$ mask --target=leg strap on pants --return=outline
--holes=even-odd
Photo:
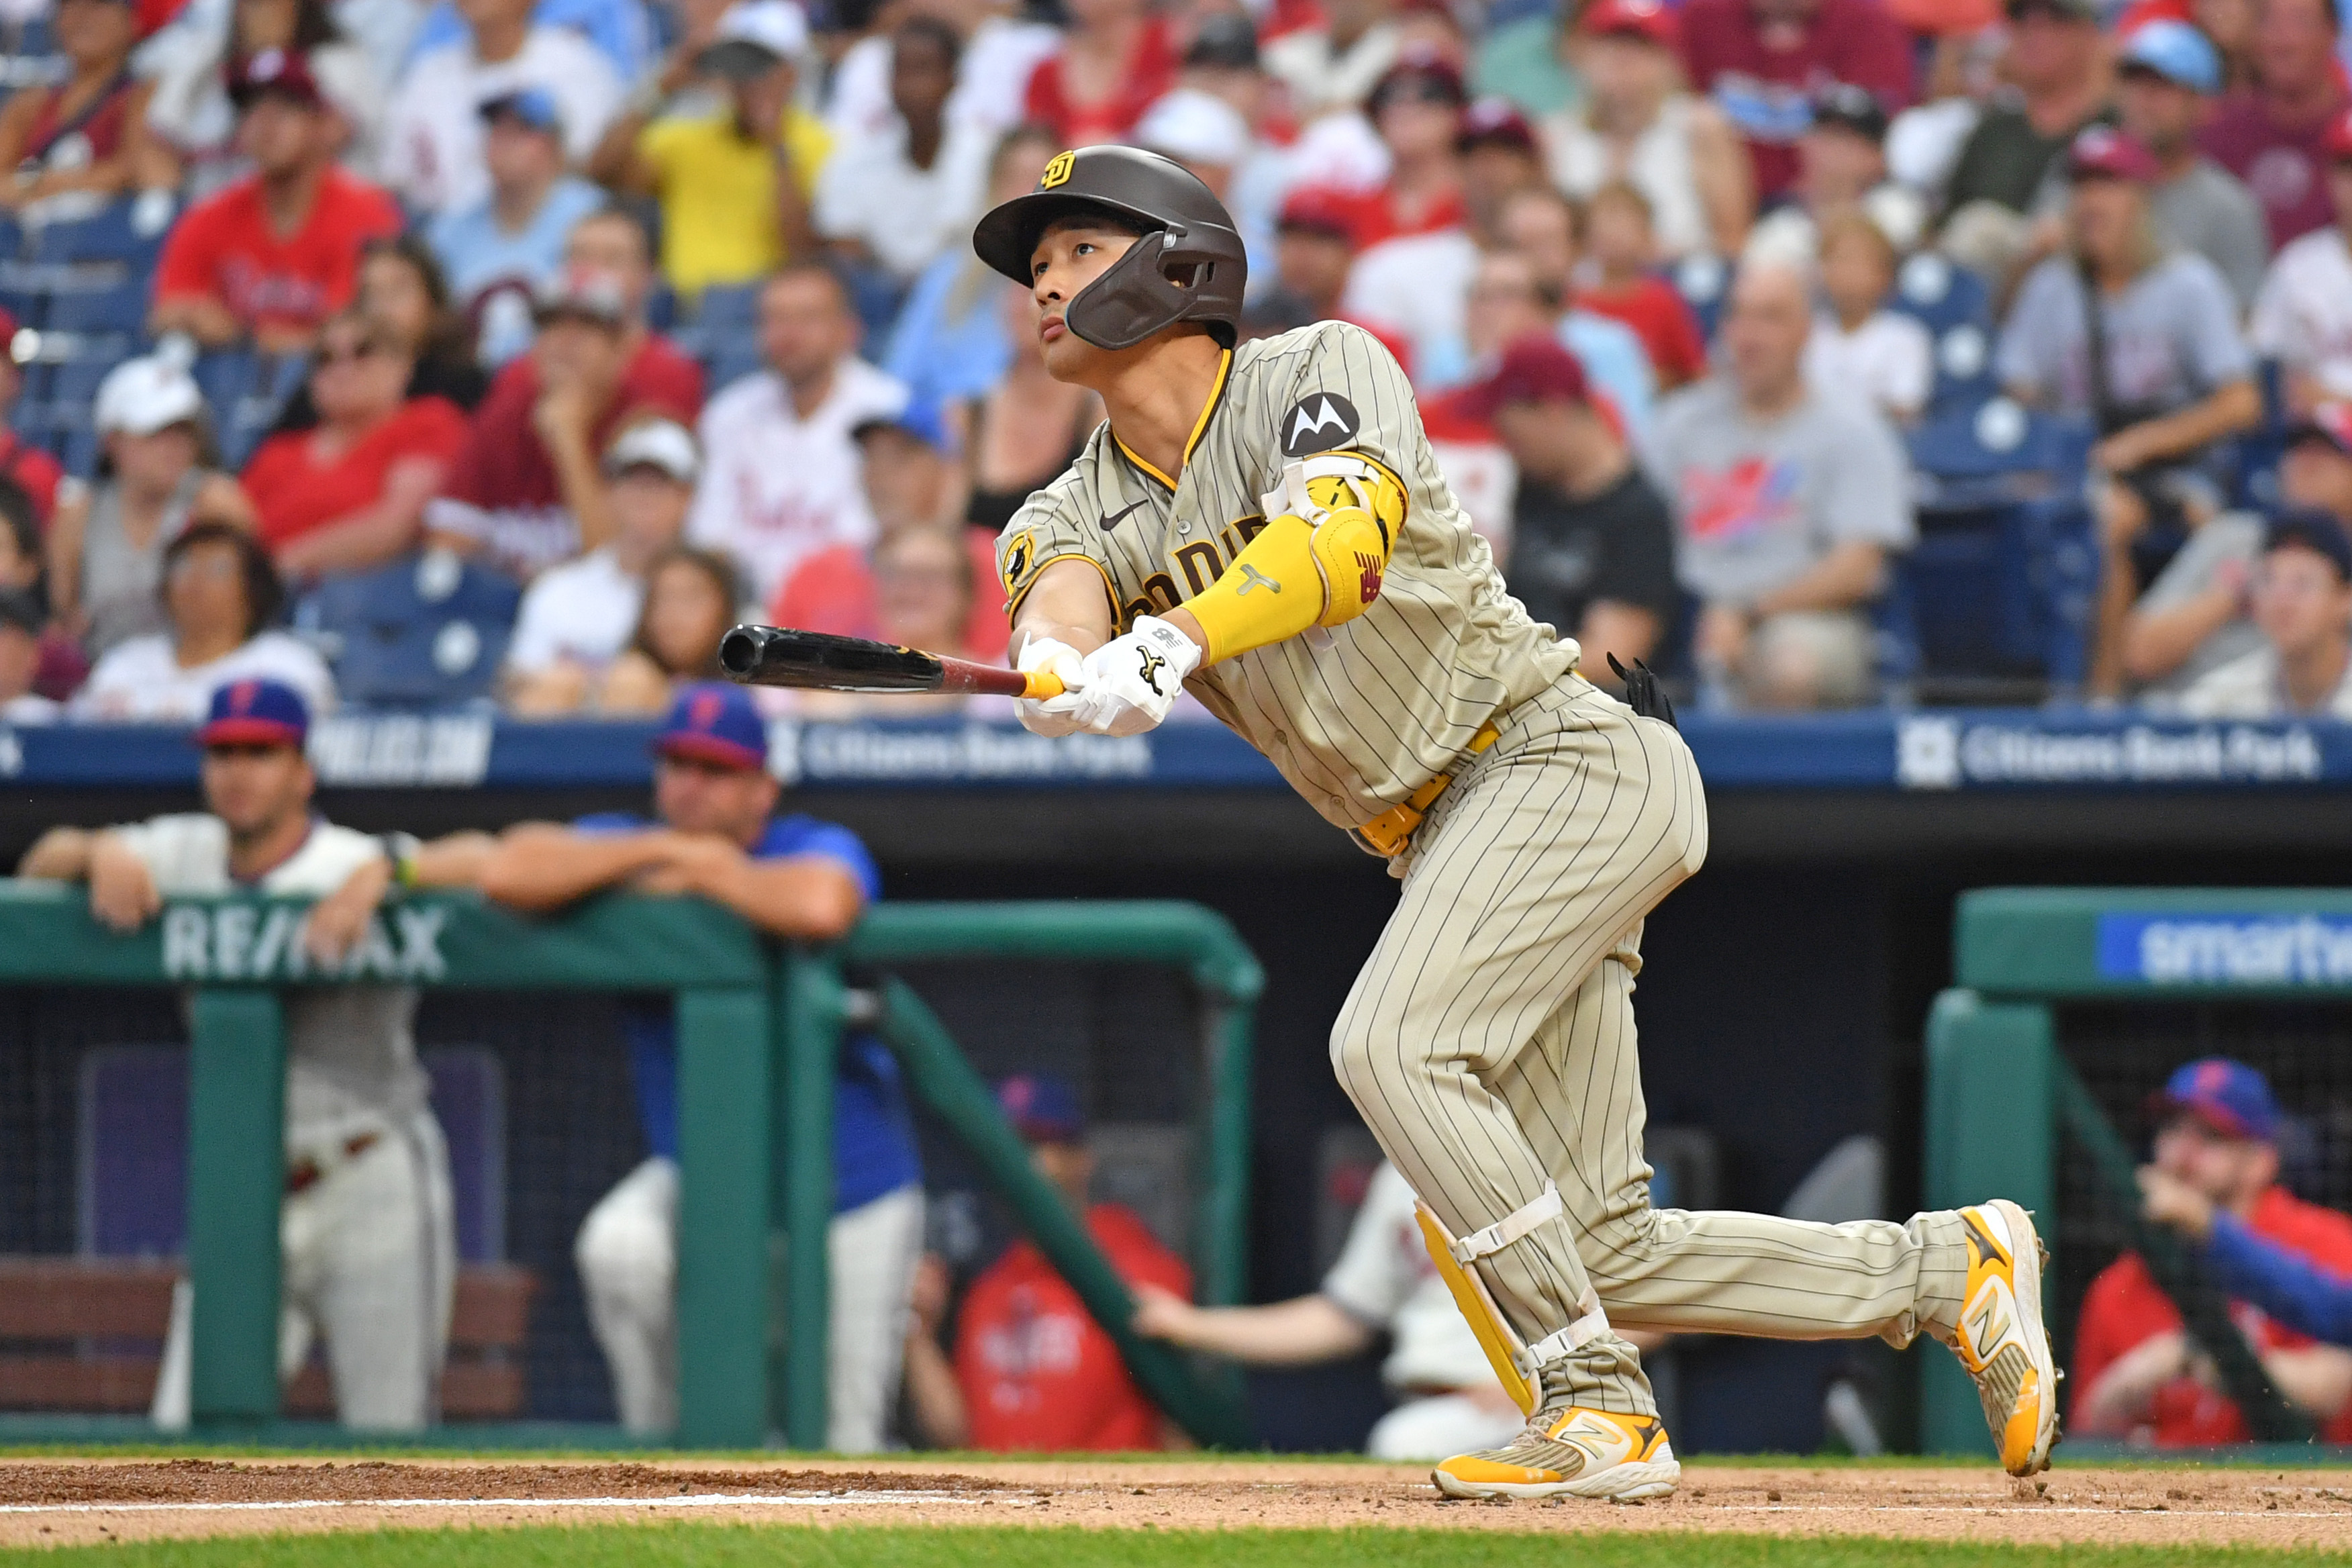
[[[1426,1205],[1416,1205],[1432,1257],[1505,1387],[1523,1410],[1531,1415],[1542,1403],[1541,1374],[1545,1367],[1568,1359],[1591,1341],[1609,1331],[1609,1322],[1596,1294],[1589,1283],[1577,1304],[1579,1315],[1571,1323],[1528,1346],[1496,1305],[1485,1280],[1470,1269],[1473,1264],[1524,1239],[1545,1223],[1565,1219],[1565,1205],[1554,1183],[1547,1182],[1543,1194],[1503,1219],[1459,1240],[1452,1237]]]

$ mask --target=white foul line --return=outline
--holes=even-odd
[[[0,1514],[226,1512],[352,1509],[490,1509],[511,1508],[560,1509],[698,1509],[763,1506],[815,1508],[863,1504],[919,1503],[973,1504],[982,1500],[945,1493],[922,1491],[871,1491],[854,1493],[780,1494],[709,1494],[625,1497],[467,1499],[367,1499],[111,1503],[0,1504]]]

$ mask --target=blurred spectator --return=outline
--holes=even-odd
[[[901,23],[892,33],[891,97],[898,115],[883,132],[841,141],[818,182],[814,216],[815,229],[847,264],[882,268],[894,295],[913,282],[940,255],[967,240],[986,181],[991,138],[978,126],[948,122],[944,109],[956,80],[960,39],[945,24],[923,16]]]
[[[964,521],[994,536],[1003,531],[1032,492],[1048,484],[1073,462],[1103,416],[1101,400],[1085,388],[1054,379],[1045,370],[1036,327],[1035,310],[1028,291],[1016,285],[1003,287],[999,295],[1013,352],[1006,374],[982,395],[963,403],[957,411],[968,483]]]
[[[2196,1188],[2150,1163],[2137,1171],[2144,1218],[2168,1226],[2199,1248],[2199,1260],[2229,1296],[2244,1301],[2286,1329],[2338,1345],[2352,1344],[2352,1280],[2315,1265],[2297,1252],[2257,1236],[2237,1215],[2221,1208]]]
[[[1222,202],[1230,202],[1234,174],[1252,155],[1255,146],[1249,123],[1236,108],[1201,88],[1179,87],[1157,100],[1146,112],[1128,139],[1132,144],[1173,159],[1203,181]]]
[[[453,297],[477,327],[481,363],[499,367],[530,346],[531,299],[562,265],[566,237],[575,224],[604,205],[604,194],[590,182],[567,174],[559,105],[551,93],[534,86],[492,98],[480,106],[488,193],[474,205],[446,209],[426,225],[425,233]]]
[[[198,195],[215,190],[236,173],[236,111],[226,91],[228,69],[236,60],[273,49],[301,54],[340,124],[333,154],[357,175],[373,179],[380,162],[387,77],[363,47],[346,37],[327,0],[195,0],[139,48],[135,69],[154,85],[146,115],[148,127],[189,165],[188,184]]]
[[[260,444],[241,479],[257,519],[256,531],[282,574],[300,584],[331,573],[367,571],[413,549],[421,534],[424,508],[439,489],[451,461],[467,438],[467,418],[455,405],[438,397],[408,398],[413,363],[368,316],[353,309],[329,321],[312,362],[308,384],[320,421],[314,430],[277,433]]]
[[[2007,0],[2011,38],[2002,73],[2010,89],[1986,107],[1961,148],[1944,191],[1948,243],[1972,264],[2003,276],[2026,251],[2028,216],[2038,216],[2053,199],[2051,177],[2063,153],[2084,127],[2112,120],[2097,7],[2093,0]]]
[[[714,108],[685,108],[651,121],[634,109],[614,121],[591,163],[591,174],[608,184],[659,199],[663,272],[679,295],[693,298],[708,286],[750,284],[784,261],[812,258],[819,247],[811,210],[834,140],[822,122],[796,104],[799,60],[809,46],[805,20],[792,0],[739,0],[719,23],[714,40],[698,57],[698,68],[723,85],[724,100]]]
[[[370,241],[364,248],[355,304],[388,353],[407,360],[413,367],[405,394],[406,399],[439,398],[467,413],[482,403],[489,379],[475,358],[472,331],[464,315],[454,308],[438,263],[419,235],[409,233]],[[320,419],[307,382],[289,397],[273,427],[272,434],[310,429]]]
[[[283,588],[263,546],[245,531],[224,522],[199,521],[179,533],[163,551],[160,595],[167,630],[130,637],[101,656],[68,709],[80,721],[194,723],[203,718],[215,689],[231,682],[256,679],[281,682],[298,691],[313,712],[323,713],[335,706],[335,687],[325,665],[308,645],[273,626],[283,603]]]
[[[1657,247],[1664,258],[1704,251],[1737,256],[1755,211],[1752,170],[1735,131],[1720,110],[1687,90],[1681,77],[1675,13],[1654,0],[1595,0],[1577,21],[1578,55],[1587,90],[1583,105],[1551,116],[1546,122],[1551,174],[1561,188],[1578,200],[1589,200],[1604,184],[1629,183],[1648,200]]]
[[[655,562],[677,545],[700,467],[691,432],[671,419],[652,416],[625,426],[604,453],[604,465],[615,531],[611,542],[541,574],[523,596],[506,661],[507,707],[527,717],[568,712],[588,706],[608,668],[622,651],[643,613],[646,578]]]
[[[1655,395],[1655,379],[1637,332],[1621,321],[1585,309],[1574,297],[1574,279],[1579,261],[1575,209],[1554,190],[1540,188],[1520,193],[1505,205],[1502,226],[1507,255],[1524,264],[1533,301],[1546,324],[1578,358],[1593,384],[1605,394],[1630,428],[1637,435],[1647,427]],[[1516,303],[1521,271],[1496,254],[1482,260],[1473,291],[1500,288]],[[1491,356],[1519,333],[1512,329],[1498,337],[1488,335],[1472,343],[1474,354]]]
[[[699,425],[705,468],[688,527],[691,541],[727,552],[746,570],[756,602],[766,603],[802,559],[832,544],[866,545],[875,532],[860,485],[858,455],[850,433],[868,417],[896,416],[908,404],[905,386],[856,356],[860,330],[846,288],[837,275],[819,262],[788,267],[763,285],[759,300],[759,331],[767,370],[737,382],[713,398]]]
[[[1457,131],[1455,150],[1460,159],[1466,226],[1475,236],[1493,237],[1499,233],[1501,210],[1511,195],[1547,184],[1546,171],[1533,126],[1509,101],[1491,98],[1473,101],[1465,110]]]
[[[977,563],[961,526],[929,524],[887,531],[875,544],[871,556],[871,579],[877,640],[898,646],[973,656],[967,640],[977,581]],[[866,713],[914,716],[988,708],[992,700],[950,693],[893,693],[884,697],[830,691],[802,691],[794,710],[814,719]],[[999,716],[1010,717],[1010,709],[998,701]]]
[[[2261,0],[2252,43],[2256,79],[2255,88],[2225,100],[2200,134],[2205,151],[2247,184],[2266,213],[2273,250],[2332,221],[2326,173],[2329,132],[2347,107],[2345,70],[2335,51],[2341,27],[2332,0]]]
[[[139,186],[170,186],[177,182],[169,154],[153,141],[147,121],[152,86],[132,77],[127,63],[140,35],[140,11],[133,0],[58,0],[54,14],[54,37],[69,72],[61,83],[16,91],[0,110],[0,166],[13,173],[0,186],[0,207],[18,209],[71,193],[93,210],[100,202]]]
[[[1915,420],[1926,405],[1934,380],[1934,346],[1926,328],[1916,317],[1885,308],[1894,286],[1897,253],[1884,232],[1860,211],[1850,210],[1828,221],[1820,235],[1820,271],[1826,309],[1817,315],[1803,356],[1805,374],[1816,391],[1827,395],[1858,397],[1897,424]]]
[[[2213,444],[2253,424],[2262,411],[2251,359],[2222,277],[2203,257],[2164,251],[2154,233],[2147,194],[2158,171],[2148,152],[2120,132],[2096,126],[2079,136],[2068,156],[2072,188],[2069,252],[2045,259],[2027,277],[2000,337],[1994,363],[2000,380],[2017,399],[2095,424],[2102,437],[2092,456],[2102,479],[2096,500],[2105,561],[2088,690],[2097,698],[2121,694],[2121,626],[2138,588],[2132,546],[2145,535],[2178,539],[2220,510]]]
[[[2096,1275],[2084,1299],[2076,1334],[2069,1426],[2080,1435],[2123,1438],[2165,1447],[2245,1443],[2251,1436],[2238,1407],[2220,1390],[2174,1306],[2137,1254],[2127,1252]],[[2280,1111],[2269,1085],[2259,1072],[2235,1060],[2209,1057],[2175,1070],[2158,1104],[2164,1118],[2154,1138],[2153,1163],[2158,1171],[2190,1187],[2254,1233],[2337,1273],[2352,1271],[2352,1218],[2294,1197],[2277,1184]],[[2323,1441],[2341,1441],[2347,1426],[2345,1393],[2352,1387],[2352,1362],[2343,1351],[2317,1346],[2258,1314],[2231,1313],[2274,1384],[2323,1424]]]
[[[1673,521],[1664,501],[1633,460],[1619,429],[1592,402],[1581,363],[1549,336],[1534,336],[1509,344],[1492,375],[1466,391],[1462,411],[1492,425],[1518,469],[1506,584],[1533,618],[1578,641],[1587,679],[1606,683],[1611,655],[1625,665],[1651,655],[1680,614],[1681,594],[1675,576]]]
[[[2133,608],[2123,631],[2123,659],[2127,676],[2151,696],[2177,696],[2202,676],[2263,647],[2263,636],[2250,616],[2250,590],[2267,530],[2267,521],[2257,513],[2232,510],[2197,529]],[[2352,528],[2352,405],[2323,402],[2287,431],[2278,478],[2278,500],[2284,508],[2322,510]]]
[[[607,713],[656,713],[671,704],[680,682],[714,681],[723,678],[716,654],[724,633],[738,622],[747,603],[731,562],[714,552],[676,545],[659,555],[647,569],[643,606],[625,648],[611,662],[596,689],[593,706]]]
[[[2306,409],[2323,398],[2352,398],[2352,108],[2336,119],[2324,144],[2326,181],[2336,221],[2289,242],[2272,263],[2251,315],[2249,331],[2254,351],[2281,363],[2285,399],[2290,408]]]
[[[0,587],[0,724],[22,725],[51,722],[61,714],[62,705],[35,690],[42,657],[42,641],[47,615],[35,595],[22,588]]]
[[[1168,21],[1141,0],[1065,0],[1068,25],[1058,50],[1040,61],[1030,74],[1024,94],[1024,118],[1052,127],[1065,145],[1074,146],[1125,139],[1149,107],[1173,86],[1179,62]]]
[[[1026,18],[1011,0],[913,0],[906,15],[929,16],[949,25],[961,41],[957,85],[945,106],[950,123],[974,126],[990,139],[1002,136],[1024,121],[1026,89],[1035,67],[1061,46],[1060,30],[1043,21]],[[840,58],[828,79],[825,121],[835,136],[854,138],[883,132],[895,112],[891,100],[892,48],[889,35],[877,29],[856,40]]]
[[[1327,0],[1319,8],[1321,24],[1297,28],[1266,43],[1263,57],[1265,71],[1287,89],[1293,110],[1302,121],[1361,106],[1398,57],[1400,43],[1393,0]]]
[[[1924,204],[1916,193],[1888,179],[1884,146],[1888,129],[1887,115],[1874,94],[1860,87],[1833,84],[1815,98],[1811,124],[1798,143],[1799,171],[1790,201],[1763,216],[1750,234],[1741,255],[1750,259],[1771,259],[1804,268],[1818,260],[1822,226],[1842,216],[1861,215],[1876,226],[1897,255],[1916,245],[1927,223]]]
[[[57,505],[64,470],[50,453],[23,440],[7,423],[24,387],[24,375],[9,349],[19,331],[15,312],[0,305],[0,477],[19,486],[31,499],[41,525],[46,531]]]
[[[654,67],[655,27],[650,6],[638,0],[535,0],[530,15],[533,26],[574,33],[594,46],[610,66],[615,79],[626,86],[646,78]],[[406,63],[446,46],[464,42],[470,20],[461,6],[449,0],[435,0],[421,20],[415,20],[415,0],[341,0],[347,26],[358,32],[365,16],[370,33],[394,31],[394,24],[377,20],[371,13],[387,7],[407,12],[412,41],[390,56]],[[711,0],[682,0],[675,5],[659,8],[687,13],[683,26],[691,26],[694,16],[709,11]]]
[[[2261,0],[2190,0],[2188,19],[2210,41],[2221,58],[2223,69],[2223,91],[2232,95],[2253,91],[2257,79],[2254,43]]]
[[[646,332],[631,309],[626,280],[575,259],[541,297],[538,331],[530,353],[503,370],[475,417],[440,496],[426,507],[425,524],[438,541],[527,577],[608,541],[614,530],[598,459],[620,424],[635,413],[656,410],[684,423],[699,412],[699,374],[671,347]],[[575,229],[572,253],[604,255],[607,247],[634,247],[643,266],[642,232],[625,216],[613,222],[600,215]]]
[[[1811,96],[1826,80],[1866,87],[1890,110],[1909,102],[1913,72],[1909,44],[1898,25],[1874,0],[1691,0],[1679,12],[1684,61],[1692,88],[1708,96],[1747,142],[1753,163],[1755,194],[1765,203],[1783,195],[1796,177],[1794,145],[1810,121]]]
[[[160,356],[130,361],[106,376],[94,400],[93,421],[101,448],[92,485],[62,497],[47,539],[49,588],[56,615],[93,658],[166,625],[160,592],[164,551],[189,527],[207,521],[246,527],[252,512],[236,482],[217,471],[202,394],[184,368]]]
[[[1659,391],[1670,391],[1705,374],[1707,348],[1695,312],[1678,289],[1654,272],[1657,252],[1649,201],[1635,186],[1621,180],[1603,184],[1583,206],[1581,231],[1587,255],[1578,272],[1577,305],[1587,311],[1623,322],[1636,333],[1648,358]]]
[[[2161,173],[2148,197],[2158,236],[2175,247],[2202,255],[2221,271],[2241,310],[2253,303],[2269,256],[2263,209],[2244,184],[2200,152],[2195,137],[2210,117],[2221,80],[2220,58],[2204,37],[2187,23],[2161,19],[2145,24],[2132,33],[2118,59],[2120,128],[2149,150]]]
[[[1243,325],[1245,335],[1271,335],[1318,321],[1339,318],[1341,298],[1354,257],[1352,213],[1343,194],[1311,185],[1292,193],[1282,204],[1277,219],[1273,282],[1245,302]]]
[[[158,259],[151,331],[185,332],[207,347],[249,340],[265,353],[307,352],[321,322],[353,298],[362,247],[372,239],[399,233],[402,215],[388,195],[336,166],[332,155],[341,127],[301,55],[275,49],[242,59],[233,68],[228,92],[239,113],[239,142],[257,172],[188,210],[172,231]]]
[[[1459,70],[1443,58],[1424,50],[1401,57],[1373,88],[1365,109],[1391,161],[1386,181],[1354,201],[1355,243],[1364,251],[1391,239],[1437,234],[1463,226],[1468,216],[1464,202],[1463,166],[1459,141],[1468,97]]]
[[[533,0],[462,0],[459,8],[469,28],[467,38],[426,48],[408,63],[389,105],[383,177],[413,209],[434,214],[471,209],[490,193],[479,107],[489,100],[537,87],[551,96],[557,106],[567,154],[575,163],[589,157],[619,107],[624,88],[607,58],[578,32],[533,21]]]
[[[1915,539],[1903,449],[1885,419],[1860,403],[1813,393],[1801,370],[1812,314],[1807,279],[1793,268],[1763,263],[1740,269],[1722,326],[1723,370],[1667,399],[1659,411],[1648,466],[1678,512],[1680,580],[1701,600],[1693,648],[1704,679],[1754,708],[1791,709],[1851,705],[1864,699],[1874,673],[1874,637],[1866,609],[1885,586],[1887,553],[1907,548]]]
[[[972,1281],[959,1316],[952,1362],[961,1394],[961,1421],[928,1436],[946,1446],[996,1451],[1064,1452],[1168,1447],[1170,1426],[1138,1387],[1110,1337],[1032,1242],[1024,1237]],[[1085,1115],[1070,1085],[1045,1075],[1024,1075],[998,1085],[998,1103],[1029,1147],[1033,1164],[1060,1193],[1123,1280],[1190,1297],[1191,1272],[1134,1212],[1116,1203],[1088,1203],[1094,1160],[1087,1146]]]
[[[944,408],[983,392],[1003,375],[1012,350],[999,302],[1005,280],[979,259],[968,243],[952,245],[921,275],[905,301],[879,359],[884,370],[908,387],[912,403]],[[1024,126],[1005,133],[992,153],[982,211],[1033,190],[1059,145],[1040,127]],[[1034,321],[1027,321],[1022,331],[1034,331]]]
[[[826,942],[845,935],[880,892],[880,876],[864,845],[847,829],[802,815],[777,816],[781,790],[769,766],[768,731],[743,689],[712,683],[679,691],[655,742],[654,821],[623,812],[591,815],[568,826],[524,823],[506,831],[479,873],[481,889],[494,900],[548,914],[610,887],[701,897],[780,940]],[[835,1063],[832,1109],[833,1211],[828,1231],[829,1319],[826,1447],[836,1451],[880,1450],[897,1394],[912,1281],[924,1231],[921,1171],[897,1061],[880,1041],[861,1031],[844,1037]],[[678,1418],[677,1330],[679,1071],[676,1008],[668,997],[637,997],[618,1008],[647,1158],[601,1197],[581,1226],[573,1248],[590,1323],[607,1362],[623,1427],[639,1436],[673,1434]]]
[[[2248,595],[2251,618],[2262,636],[2263,646],[2205,674],[2187,689],[2179,700],[2182,712],[2195,718],[2266,719],[2294,717],[2352,720],[2352,537],[2333,513],[2313,508],[2284,510],[2270,520]]]

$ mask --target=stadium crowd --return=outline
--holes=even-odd
[[[2192,715],[2352,714],[2352,94],[2332,0],[1583,0],[1069,1],[832,0],[58,0],[6,25],[17,88],[0,109],[0,304],[13,363],[1,371],[0,710],[11,720],[195,720],[222,680],[268,675],[325,705],[497,700],[520,715],[658,712],[678,680],[711,673],[716,632],[739,616],[1001,658],[1005,636],[987,542],[1100,418],[1090,396],[1045,375],[1021,295],[971,255],[971,223],[1068,144],[1121,139],[1181,161],[1227,201],[1250,247],[1250,333],[1338,316],[1369,327],[1407,366],[1450,479],[1528,605],[1588,655],[1649,658],[1713,706],[1789,709],[2009,693],[2158,702]],[[1974,533],[1992,541],[1990,589],[1915,547]],[[2032,625],[1994,627],[2000,582],[2028,583]],[[361,624],[405,631],[410,668],[358,646]]]

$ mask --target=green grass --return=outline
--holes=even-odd
[[[2340,1553],[2195,1547],[2017,1547],[1852,1538],[1822,1540],[1717,1533],[1543,1535],[1403,1530],[1175,1531],[995,1528],[780,1529],[737,1525],[681,1524],[268,1537],[0,1552],[0,1562],[58,1568],[2281,1568],[2289,1563],[2352,1560]]]

